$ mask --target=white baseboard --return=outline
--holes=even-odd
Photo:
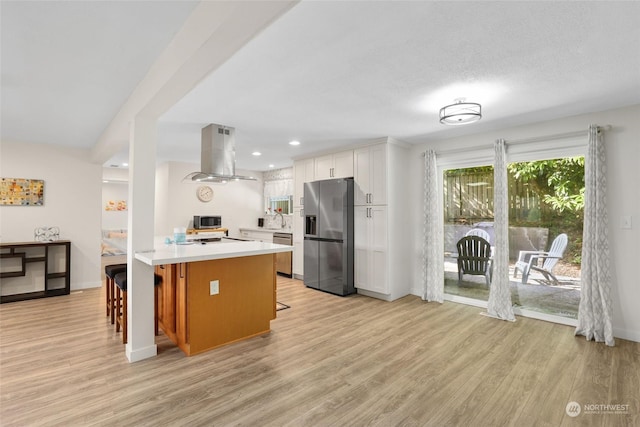
[[[142,348],[134,350],[131,349],[131,344],[127,342],[125,351],[127,359],[131,363],[146,359],[157,356],[157,347],[155,344]]]
[[[636,342],[640,342],[640,331],[632,331],[624,329],[618,328],[613,328],[614,337]]]
[[[94,288],[99,288],[103,285],[101,280],[99,281],[93,281],[76,283],[72,283],[70,287],[71,291],[78,290]]]

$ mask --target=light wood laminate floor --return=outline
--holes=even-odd
[[[133,364],[127,363],[121,339],[104,315],[104,291],[96,288],[65,296],[0,305],[0,425],[5,426],[72,426],[95,425],[124,426],[362,426],[454,426],[557,426],[561,425],[640,426],[640,344],[618,339],[614,349],[574,336],[570,327],[519,317],[516,324],[481,316],[479,308],[452,303],[426,303],[411,295],[391,303],[356,295],[343,298],[305,288],[301,281],[279,278],[278,300],[292,307],[279,312],[269,334],[188,358],[163,336],[157,338],[159,356]],[[571,419],[564,410],[570,400],[583,404],[629,404],[626,414],[583,414]]]

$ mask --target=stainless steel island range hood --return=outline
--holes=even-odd
[[[245,180],[256,180],[256,178],[248,176],[240,176],[235,174],[235,128],[231,127],[214,124],[210,124],[202,129],[201,148],[201,171],[191,173],[183,179],[187,181],[225,183],[230,181]]]

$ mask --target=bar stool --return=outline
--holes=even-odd
[[[115,275],[114,279],[116,286],[115,304],[116,326],[116,332],[120,332],[120,328],[122,331],[123,344],[127,344],[127,271]],[[154,329],[155,335],[158,335],[158,315],[157,311],[158,287],[162,282],[162,276],[158,274],[154,274]]]
[[[110,316],[111,324],[114,324],[115,296],[115,286],[114,279],[117,274],[122,272],[126,273],[127,269],[127,263],[123,264],[117,264],[105,266],[106,284],[105,288],[106,300],[106,315]]]

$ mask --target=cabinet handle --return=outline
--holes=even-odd
[[[304,204],[304,197],[300,197],[300,205],[303,206]]]
[[[179,270],[180,278],[184,278],[185,277],[184,275],[183,266],[184,268],[184,263],[180,263],[179,266]]]

